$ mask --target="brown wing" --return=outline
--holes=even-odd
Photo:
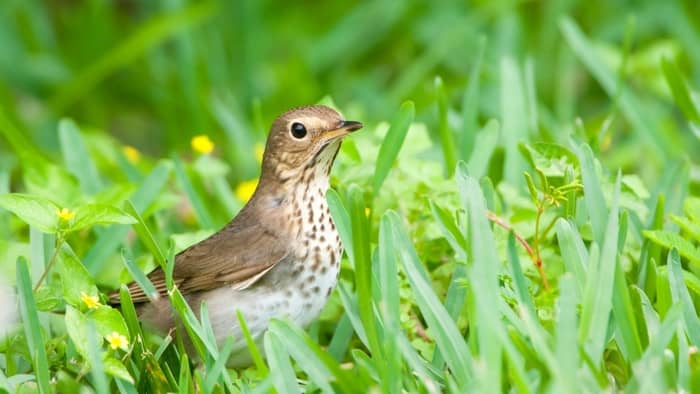
[[[223,229],[204,240],[185,249],[176,256],[173,272],[174,283],[183,294],[211,289],[227,284],[243,290],[253,284],[289,254],[288,243],[281,239],[279,232],[259,222],[248,220],[245,213],[241,211],[241,215]],[[147,275],[161,296],[167,296],[165,275],[162,269],[159,267]],[[128,286],[133,302],[138,303],[147,302],[148,298],[139,285],[132,281]],[[110,302],[119,304],[119,295],[117,291],[110,295]]]

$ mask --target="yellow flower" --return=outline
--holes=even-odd
[[[56,211],[57,216],[58,216],[61,221],[68,221],[72,219],[75,215],[75,213],[67,208],[63,208],[61,209]]]
[[[366,207],[365,210],[365,214],[368,218],[370,215],[370,208]]]
[[[258,163],[261,163],[263,159],[264,151],[264,145],[260,143],[257,143],[254,148],[255,156],[256,159]]]
[[[90,309],[95,309],[99,307],[101,305],[97,296],[92,296],[84,292],[81,292],[81,301]]]
[[[115,331],[105,337],[111,349],[115,350],[118,349],[127,350],[129,345],[126,336],[122,335]]]
[[[135,147],[128,145],[122,146],[122,150],[128,161],[134,164],[138,162],[140,158],[140,153]]]
[[[191,143],[192,148],[197,152],[204,154],[208,154],[212,152],[214,148],[214,145],[210,138],[206,135],[199,135],[192,138]]]
[[[256,188],[258,183],[257,179],[251,179],[253,180],[244,181],[238,184],[235,191],[236,196],[243,202],[247,202],[253,194]]]

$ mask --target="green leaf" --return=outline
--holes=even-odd
[[[686,233],[698,242],[700,242],[700,221],[694,222],[684,217],[677,216],[675,215],[671,215],[671,219]]]
[[[19,303],[19,307],[22,318],[24,332],[31,355],[31,361],[39,388],[41,393],[47,394],[52,392],[49,383],[50,376],[46,351],[38,314],[33,296],[27,261],[21,256],[17,261],[16,266]]]
[[[136,220],[131,216],[119,209],[108,205],[91,204],[80,206],[75,209],[75,215],[69,226],[67,227],[66,231],[76,231],[99,224],[131,224],[136,223]]]
[[[112,357],[107,357],[103,360],[104,370],[107,374],[112,376],[126,381],[134,385],[134,380],[122,362]]]
[[[42,286],[36,291],[34,293],[35,300],[37,309],[40,311],[51,311],[56,309],[61,303],[61,298],[56,294],[56,290],[52,287],[48,286]]]
[[[415,115],[415,104],[411,101],[406,101],[401,106],[398,113],[394,118],[381,146],[378,153],[373,181],[374,196],[378,196],[382,185],[397,157]]]
[[[674,247],[677,248],[679,253],[691,263],[696,266],[700,266],[700,251],[692,242],[676,233],[664,230],[647,230],[642,232],[643,235],[655,243],[664,247],[665,248],[670,249]]]
[[[79,354],[84,358],[88,358],[87,331],[88,329],[86,317],[77,309],[67,304],[64,319],[66,327],[66,330],[70,338],[73,342]]]
[[[190,201],[201,226],[208,229],[214,228],[214,222],[210,213],[206,205],[199,194],[195,189],[182,161],[177,155],[173,154],[172,158],[174,165],[175,173],[179,183]]]
[[[521,152],[530,163],[532,167],[541,171],[548,177],[564,177],[568,168],[578,168],[578,159],[575,154],[564,146],[552,143],[538,142],[530,144],[522,142],[519,146]]]
[[[103,338],[115,332],[126,337],[130,341],[130,334],[125,321],[121,314],[115,309],[109,306],[105,306],[103,305],[96,309],[90,311],[87,315],[88,318],[93,321],[98,332]]]
[[[98,297],[99,293],[95,284],[94,280],[78,258],[67,244],[63,244],[58,256],[58,266],[63,287],[63,295],[67,303],[74,307],[78,308],[85,307],[82,305],[82,294],[84,293],[89,296]]]
[[[59,208],[57,204],[45,198],[36,196],[16,193],[0,194],[0,207],[8,210],[30,225],[35,227],[46,233],[54,233],[58,230],[59,224],[59,219],[57,215]]]

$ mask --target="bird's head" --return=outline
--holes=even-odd
[[[292,109],[279,116],[273,123],[268,138],[263,158],[262,169],[262,181],[274,181],[281,183],[307,181],[316,176],[328,176],[329,172],[340,146],[341,139],[348,134],[363,127],[361,122],[343,120],[338,112],[328,107],[320,105],[314,105]]]

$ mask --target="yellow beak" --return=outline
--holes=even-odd
[[[339,127],[333,130],[328,131],[323,134],[324,140],[333,140],[344,136],[363,127],[363,125],[361,122],[353,121],[342,121],[339,126]]]

